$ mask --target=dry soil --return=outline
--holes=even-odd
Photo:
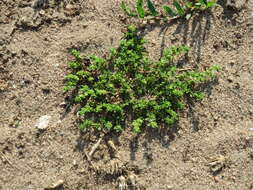
[[[38,1],[26,0],[0,0],[0,190],[43,190],[63,179],[63,185],[56,188],[67,190],[102,190],[117,189],[178,190],[186,189],[199,190],[248,190],[253,189],[253,49],[253,0],[218,1],[218,6],[209,11],[196,15],[189,20],[177,20],[166,24],[152,23],[142,26],[141,32],[148,41],[147,47],[151,58],[158,58],[165,47],[178,44],[185,44],[191,47],[190,63],[202,69],[214,64],[219,64],[223,68],[215,82],[205,87],[207,97],[201,102],[188,104],[177,125],[166,130],[156,131],[146,131],[136,136],[128,129],[119,136],[104,136],[90,163],[85,155],[99,139],[99,134],[81,134],[76,123],[75,107],[68,108],[68,98],[63,92],[63,81],[67,71],[67,63],[71,58],[68,52],[70,48],[77,48],[84,54],[104,55],[110,47],[117,46],[127,23],[140,21],[127,19],[119,8],[120,0],[42,0]],[[36,123],[43,114],[51,117],[47,130],[41,131],[36,127]],[[112,141],[116,150],[111,147]],[[157,1],[157,4],[166,2]]]

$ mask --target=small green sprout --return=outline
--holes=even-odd
[[[145,10],[144,4],[144,0],[136,0],[136,10],[131,10],[131,8],[127,7],[127,6],[124,1],[122,1],[121,6],[122,9],[128,16],[133,17],[146,18],[144,17],[151,15],[151,16],[160,17],[164,19],[162,20],[166,20],[167,16],[169,16],[173,18],[177,18],[182,17],[186,18],[187,20],[190,19],[195,12],[200,12],[206,10],[215,6],[216,4],[216,0],[197,0],[193,2],[188,0],[178,1],[180,0],[173,0],[173,4],[174,8],[164,4],[163,9],[164,13],[160,15],[159,14],[154,4],[151,0],[146,0],[148,10]]]

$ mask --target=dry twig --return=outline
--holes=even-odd
[[[11,161],[1,152],[0,152],[3,159],[4,160],[6,160],[10,166],[11,166],[15,168]]]
[[[88,154],[85,150],[84,152],[87,159],[90,165],[94,168],[94,166],[92,162],[92,157],[94,153],[99,146],[103,138],[103,136],[101,136],[98,140],[92,147],[90,152]]]
[[[94,153],[99,146],[103,138],[103,137],[104,136],[100,137],[98,141],[92,146],[91,150],[88,155],[90,158],[91,159]]]
[[[193,68],[183,68],[182,69],[178,69],[176,70],[180,72],[184,71],[193,70]]]

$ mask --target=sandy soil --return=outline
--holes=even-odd
[[[92,189],[96,190],[121,189],[125,180],[128,185],[125,189],[172,190],[190,189],[195,190],[211,189],[246,190],[253,189],[253,46],[253,0],[238,0],[229,4],[225,1],[218,1],[219,5],[211,11],[195,16],[188,21],[180,20],[166,24],[152,23],[145,26],[142,30],[143,34],[148,41],[147,48],[152,58],[159,58],[163,48],[174,44],[185,44],[191,47],[191,64],[204,68],[217,63],[223,67],[217,81],[205,87],[207,97],[201,102],[189,104],[187,109],[182,114],[178,124],[166,130],[158,131],[146,131],[136,136],[128,130],[119,136],[105,136],[94,155],[90,164],[85,155],[100,137],[96,134],[80,134],[76,123],[75,106],[66,111],[67,96],[63,94],[63,81],[67,71],[67,61],[71,59],[68,53],[69,48],[77,48],[84,54],[104,55],[110,47],[117,47],[126,23],[131,21],[126,19],[119,7],[120,0],[48,0],[42,5],[30,0],[0,0],[0,190],[43,190],[63,179],[63,185],[57,189],[71,190]],[[52,116],[48,127],[45,131],[39,131],[35,124],[42,115]],[[114,142],[116,150],[109,146],[108,140]]]

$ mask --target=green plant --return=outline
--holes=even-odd
[[[164,18],[167,18],[167,16],[174,17],[172,18],[184,17],[188,19],[194,14],[192,13],[203,11],[210,8],[214,7],[216,4],[216,0],[210,0],[212,1],[204,0],[196,0],[192,1],[188,0],[173,0],[173,5],[175,8],[165,5],[163,8],[164,13],[159,15],[159,14],[151,0],[146,0],[146,2],[148,10],[145,10],[144,4],[144,0],[137,0],[136,3],[136,10],[133,10],[128,7],[124,1],[122,1],[121,6],[122,9],[128,16],[135,17],[145,18],[145,16],[156,16]]]
[[[176,122],[179,118],[178,111],[183,109],[185,97],[187,96],[201,100],[205,95],[201,92],[196,90],[198,84],[206,82],[215,78],[215,72],[219,69],[216,65],[203,72],[189,70],[185,70],[177,68],[177,57],[183,54],[187,54],[189,50],[187,46],[171,47],[165,50],[162,58],[157,61],[152,61],[147,58],[147,53],[144,47],[145,42],[143,38],[139,37],[136,30],[133,26],[129,26],[128,29],[120,43],[120,46],[116,49],[111,49],[109,55],[105,58],[94,56],[82,57],[78,51],[72,50],[72,54],[76,59],[68,64],[73,73],[67,75],[64,90],[75,92],[74,101],[82,106],[78,112],[82,119],[80,127],[83,131],[92,128],[105,131],[114,131],[121,132],[125,127],[126,123],[131,123],[134,132],[140,132],[143,127],[157,128],[166,125],[170,125]]]

